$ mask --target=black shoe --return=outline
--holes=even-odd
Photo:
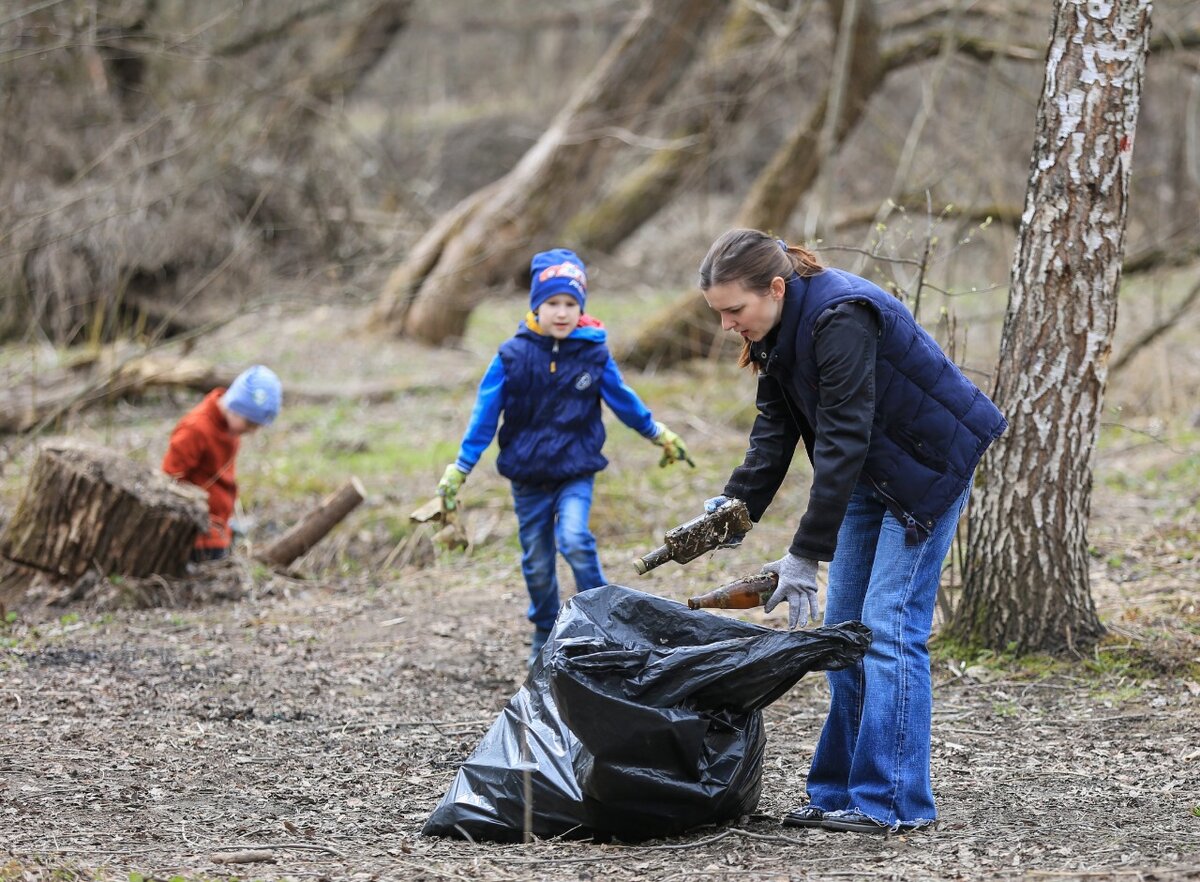
[[[839,832],[852,832],[881,835],[910,833],[919,830],[932,830],[936,825],[936,821],[932,821],[926,824],[900,824],[894,828],[886,824],[876,821],[857,811],[851,811],[834,814],[825,814],[820,825],[822,829]]]
[[[819,826],[826,830],[840,832],[850,832],[874,834],[888,834],[892,829],[887,825],[872,819],[861,813],[852,811],[833,814],[825,814]]]
[[[793,810],[787,813],[782,820],[782,825],[786,827],[797,827],[820,828],[825,815],[823,811],[810,805],[806,805]]]

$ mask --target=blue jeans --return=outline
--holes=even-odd
[[[853,493],[838,538],[837,552],[829,568],[825,622],[860,620],[872,629],[873,638],[864,659],[850,668],[826,673],[831,691],[830,709],[813,757],[807,785],[811,805],[824,811],[854,810],[891,827],[901,824],[921,826],[937,819],[930,777],[932,686],[927,646],[942,566],[971,486],[934,526],[926,541],[910,546],[905,544],[905,527],[868,485],[860,483]]]
[[[590,475],[549,486],[511,482],[522,553],[522,569],[530,599],[528,618],[539,629],[550,630],[560,609],[558,583],[556,573],[556,555],[560,551],[573,572],[577,592],[607,584],[596,551],[596,543],[588,525],[593,492],[594,476]]]
[[[228,546],[219,548],[193,548],[190,554],[189,560],[193,563],[201,563],[221,560],[229,557],[230,552],[230,548]]]

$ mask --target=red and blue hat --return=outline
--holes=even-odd
[[[562,247],[535,254],[531,261],[530,309],[534,312],[549,298],[559,294],[566,294],[574,298],[579,304],[581,311],[585,308],[587,293],[587,280],[584,264],[573,251]]]

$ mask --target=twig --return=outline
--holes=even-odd
[[[346,858],[344,853],[330,846],[317,843],[312,844],[304,843],[274,842],[270,843],[250,844],[231,846],[216,846],[211,850],[225,852],[250,851],[284,849],[322,851],[339,858]]]
[[[702,848],[716,843],[735,835],[759,841],[778,842],[796,845],[810,845],[804,840],[780,834],[760,834],[738,828],[728,828],[710,837],[692,842],[645,846],[639,845],[615,845],[610,848],[619,853],[597,855],[588,857],[504,858],[505,863],[528,865],[546,864],[585,863],[606,860],[621,860],[628,859],[631,853],[658,851],[684,851]]]
[[[0,27],[42,10],[46,9],[64,2],[64,0],[45,0],[43,2],[19,11],[0,21]]]
[[[1075,869],[1049,870],[1025,870],[1025,876],[1054,877],[1080,877],[1123,876],[1152,877],[1156,876],[1182,878],[1193,873],[1200,872],[1200,865],[1186,866],[1175,866],[1165,867],[1160,870],[1153,868],[1146,868],[1081,870]]]
[[[491,720],[436,720],[392,721],[382,720],[380,721],[357,721],[323,727],[315,731],[319,734],[331,732],[360,731],[376,727],[387,728],[419,727],[427,726],[437,729],[441,726],[447,726],[452,725],[466,727],[477,727],[491,724]]]
[[[1110,377],[1125,368],[1134,357],[1144,348],[1176,325],[1179,321],[1191,308],[1200,297],[1200,283],[1197,283],[1167,317],[1152,326],[1144,332],[1123,351],[1112,363],[1109,368]]]
[[[920,261],[910,258],[890,257],[875,251],[854,246],[821,244],[812,246],[812,250],[820,252],[829,251],[843,251],[862,254],[877,262],[890,263],[920,267]]]

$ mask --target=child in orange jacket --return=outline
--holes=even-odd
[[[231,520],[237,493],[235,466],[241,436],[273,422],[281,408],[282,390],[278,377],[267,366],[255,365],[238,375],[228,389],[216,388],[181,419],[172,432],[161,467],[171,478],[199,486],[208,493],[210,521],[209,530],[197,538],[191,557],[193,561],[217,560],[227,556],[232,542]]]

